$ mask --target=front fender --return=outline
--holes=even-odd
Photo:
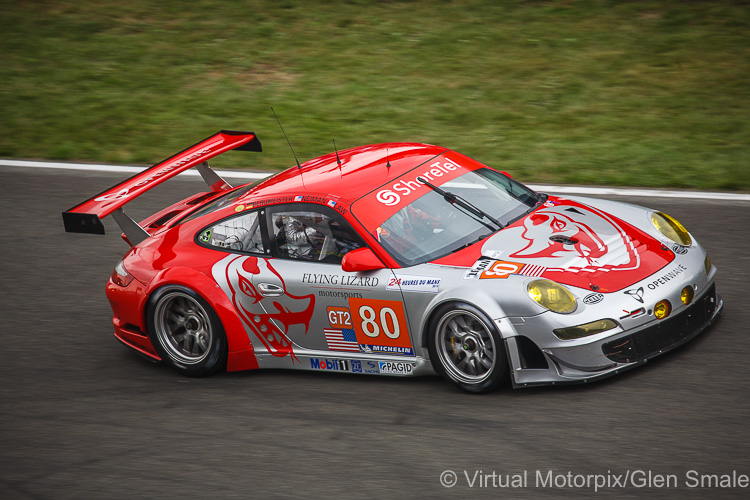
[[[461,302],[469,304],[481,310],[490,318],[494,321],[507,317],[506,312],[497,299],[479,289],[475,286],[468,286],[468,285],[449,289],[438,294],[434,298],[425,308],[420,321],[419,330],[421,336],[420,343],[421,347],[427,347],[427,343],[428,339],[427,330],[435,310],[446,303],[453,302]]]

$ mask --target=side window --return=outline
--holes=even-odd
[[[343,255],[352,250],[364,246],[360,239],[345,222],[322,211],[310,210],[277,210],[272,215],[273,243],[276,247],[279,257],[293,259],[331,263],[340,263]]]
[[[260,221],[258,211],[246,213],[242,215],[225,219],[206,229],[199,235],[198,240],[205,245],[231,250],[256,253],[264,253],[264,247],[261,234]]]

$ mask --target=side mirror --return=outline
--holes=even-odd
[[[370,248],[359,248],[346,253],[343,257],[341,264],[343,271],[348,272],[355,272],[375,270],[385,268],[385,266]]]

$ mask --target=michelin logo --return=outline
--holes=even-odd
[[[384,346],[366,344],[360,344],[359,347],[362,352],[370,354],[374,353],[379,354],[394,354],[410,356],[414,356],[414,350],[410,347]]]
[[[412,365],[408,363],[398,362],[379,362],[379,369],[381,374],[411,375],[413,371]]]

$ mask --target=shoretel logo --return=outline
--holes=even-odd
[[[129,196],[129,188],[125,188],[115,193],[109,193],[98,197],[93,201],[114,201],[125,198]]]
[[[432,163],[424,172],[417,174],[410,180],[402,179],[390,186],[390,188],[379,191],[376,195],[377,201],[387,206],[393,206],[401,202],[402,197],[407,196],[424,187],[424,184],[417,179],[421,177],[431,182],[437,182],[437,178],[441,177],[452,172],[463,168],[454,161],[446,159],[445,161]]]
[[[391,190],[386,189],[378,192],[376,196],[378,201],[388,206],[391,206],[399,203],[401,198],[399,195]]]
[[[189,162],[202,157],[211,152],[214,143],[189,155],[163,167],[155,171],[150,175],[131,186],[123,189],[116,193],[108,193],[98,197],[93,201],[114,201],[127,198],[134,193],[129,191],[131,188],[135,189],[146,185],[182,166]]]

